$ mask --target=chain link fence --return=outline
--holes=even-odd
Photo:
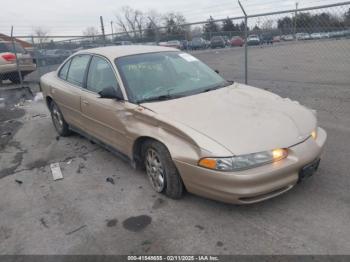
[[[37,85],[42,75],[56,69],[68,57],[78,51],[103,46],[126,45],[155,45],[175,47],[185,52],[189,52],[198,57],[215,69],[219,69],[225,78],[241,82],[268,81],[316,83],[325,83],[335,81],[341,84],[350,84],[350,1],[336,4],[269,13],[243,16],[218,20],[210,19],[205,21],[169,27],[159,27],[153,26],[144,30],[103,35],[68,37],[70,36],[52,36],[38,37],[28,36],[3,39],[0,34],[0,86],[10,86]]]

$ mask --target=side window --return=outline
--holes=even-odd
[[[72,58],[72,59],[67,78],[67,82],[68,81],[76,85],[81,86],[83,85],[84,78],[86,70],[88,64],[90,59],[90,55],[79,55]]]
[[[117,90],[119,88],[117,80],[114,72],[110,65],[105,59],[95,56],[94,56],[91,61],[87,79],[87,84],[86,88],[89,90],[97,93],[108,87],[113,87]]]
[[[70,59],[69,61],[67,61],[63,67],[61,69],[58,75],[59,77],[60,78],[65,80],[67,79],[67,75],[68,71],[71,61]]]

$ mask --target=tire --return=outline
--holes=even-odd
[[[64,119],[63,115],[56,103],[53,101],[52,100],[49,106],[53,123],[54,126],[58,134],[63,137],[68,136],[72,133],[71,132],[69,128],[69,126]]]
[[[173,162],[169,152],[167,148],[161,143],[157,141],[151,140],[146,140],[142,147],[142,157],[146,171],[146,173],[154,190],[159,193],[163,193],[170,198],[175,199],[180,199],[183,194],[185,189],[181,178]],[[156,153],[155,158],[159,161],[162,172],[159,171],[159,166],[155,165],[152,167],[158,169],[157,171],[153,170],[150,164],[153,163],[149,158],[151,153],[150,152]],[[163,180],[163,184],[157,188],[157,183],[155,183],[155,180],[161,181],[155,177],[159,178],[162,174]]]

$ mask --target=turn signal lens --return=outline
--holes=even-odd
[[[203,167],[211,169],[216,169],[217,163],[218,162],[214,159],[210,158],[203,158],[205,159],[201,159],[198,164]]]
[[[274,149],[272,152],[273,161],[277,161],[281,159],[286,157],[287,156],[287,152],[286,149]]]
[[[311,136],[315,141],[317,137],[317,133],[315,129],[312,133],[311,131]]]

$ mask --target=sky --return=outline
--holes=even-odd
[[[10,34],[11,26],[14,26],[14,35],[31,35],[35,28],[41,27],[48,31],[50,35],[82,35],[82,33],[87,27],[92,26],[100,29],[100,23],[99,18],[102,14],[105,22],[106,34],[111,33],[111,21],[115,20],[115,16],[122,7],[127,5],[133,8],[146,12],[150,10],[155,10],[160,13],[175,12],[181,12],[186,18],[187,22],[204,21],[211,15],[216,19],[239,16],[243,15],[236,0],[128,0],[36,0],[15,0],[7,1],[3,0],[1,4],[1,9],[7,12],[1,12],[0,21],[0,33]],[[291,9],[295,8],[295,0],[240,0],[248,14],[264,13],[273,11]],[[300,8],[342,2],[341,0],[297,0]]]

